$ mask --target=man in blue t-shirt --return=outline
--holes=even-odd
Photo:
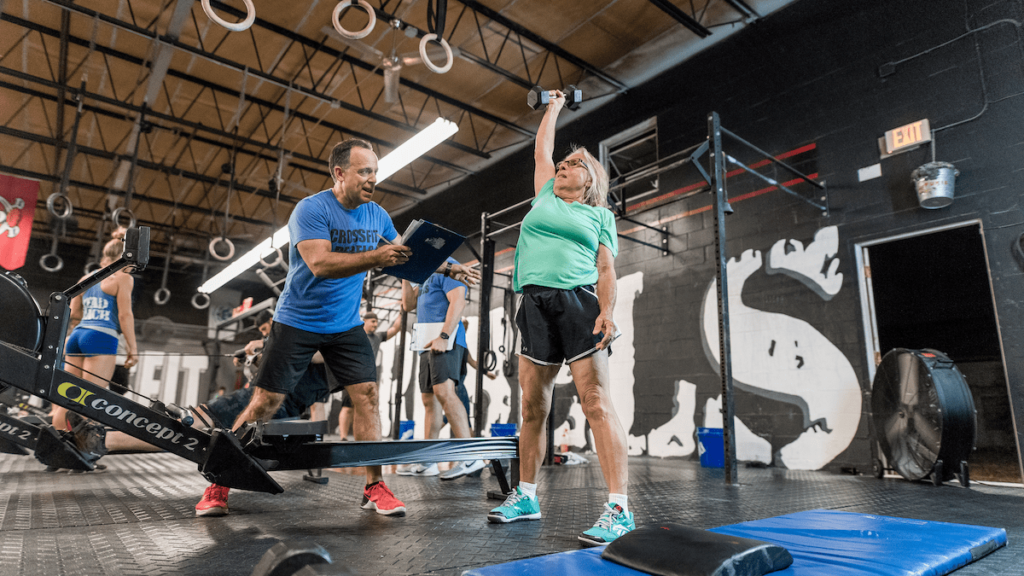
[[[377,204],[371,201],[377,179],[378,160],[369,143],[354,138],[334,146],[328,164],[334,186],[298,202],[287,223],[290,235],[289,270],[255,381],[252,399],[235,422],[234,431],[247,422],[267,421],[295,388],[314,354],[319,351],[339,386],[347,389],[353,400],[355,438],[362,441],[381,441],[376,365],[373,352],[358,314],[365,271],[405,263],[411,254],[407,246],[403,246],[388,214]],[[362,508],[386,515],[405,516],[405,507],[382,482],[381,466],[367,466]],[[208,499],[227,502],[227,487],[212,485],[197,509]],[[461,266],[454,273],[472,283],[480,278],[478,272]],[[391,244],[377,245],[382,237]]]
[[[433,274],[422,285],[415,287],[404,279],[402,303],[406,311],[417,310],[417,324],[440,324],[439,334],[428,343],[420,354],[419,381],[422,399],[425,409],[426,435],[428,439],[438,438],[442,423],[442,414],[447,417],[454,438],[471,438],[467,412],[457,393],[457,388],[466,375],[468,351],[462,317],[468,291],[465,285],[451,277],[450,271],[460,264],[450,257],[441,271]],[[481,469],[486,464],[481,459],[459,463],[440,475],[442,480],[453,480]],[[436,463],[425,463],[414,469],[403,469],[399,473],[407,475],[429,476],[438,474]],[[449,344],[453,339],[454,343],[449,351]]]

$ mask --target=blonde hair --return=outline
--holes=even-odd
[[[591,206],[608,208],[607,198],[609,187],[609,179],[606,171],[597,158],[596,158],[584,147],[573,145],[570,155],[578,152],[582,153],[591,184],[585,191],[582,200],[583,203]]]
[[[111,261],[115,261],[122,255],[124,248],[124,244],[122,240],[118,239],[112,239],[106,243],[103,249],[102,257]]]

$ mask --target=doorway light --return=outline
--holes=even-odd
[[[377,184],[383,181],[457,132],[459,128],[455,123],[439,117],[435,122],[405,142],[379,161],[378,165]],[[290,236],[286,225],[208,280],[198,288],[198,292],[206,294],[211,293],[250,268],[263,258],[290,244]]]

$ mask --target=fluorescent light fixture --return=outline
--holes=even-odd
[[[395,149],[378,162],[377,183],[380,183],[457,132],[459,127],[454,123],[439,117],[435,122]],[[233,262],[198,288],[199,293],[210,294],[278,249],[284,249],[290,242],[290,236],[286,225],[248,252]]]
[[[379,161],[377,176],[378,183],[389,177],[443,141],[447,139],[458,131],[458,126],[454,123],[439,117],[435,122],[411,138]]]

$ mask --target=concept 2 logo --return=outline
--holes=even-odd
[[[32,430],[25,430],[10,424],[4,423],[0,425],[0,434],[26,441],[31,439]]]
[[[90,398],[95,393],[89,392],[70,382],[64,382],[57,387],[58,394],[72,402],[106,415],[133,425],[160,440],[167,440],[175,444],[181,444],[183,439],[183,433],[177,432],[158,422],[150,422],[149,419],[102,398]],[[185,448],[194,452],[199,442],[199,438],[185,438]]]
[[[86,405],[85,400],[94,394],[83,389],[70,382],[66,382],[58,385],[58,393],[62,396],[73,402],[84,406]]]

